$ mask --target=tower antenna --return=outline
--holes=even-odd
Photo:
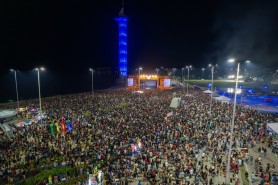
[[[125,5],[124,0],[122,0],[122,7],[119,13],[119,16],[123,16],[124,14],[124,3]]]

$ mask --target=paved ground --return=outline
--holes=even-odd
[[[249,151],[250,156],[253,156],[254,160],[260,156],[263,158],[262,159],[263,167],[264,171],[268,163],[272,165],[274,164],[276,168],[275,169],[274,171],[278,172],[278,168],[277,170],[278,164],[278,157],[274,154],[272,153],[270,148],[267,148],[267,151],[266,156],[261,156],[261,155],[258,151],[258,148],[261,147],[266,147],[265,145],[260,142],[261,143],[257,143],[255,147]],[[251,164],[249,161],[245,166],[250,176],[252,172],[255,172],[255,169],[254,162]],[[255,185],[259,185],[260,183],[260,178],[258,177],[256,181],[254,183],[250,183],[250,184]],[[250,179],[251,181],[251,178]]]
[[[241,183],[239,184],[243,184],[244,181],[246,185],[247,184],[258,185],[260,184],[260,178],[258,177],[256,181],[253,183],[251,183],[251,173],[254,172],[255,172],[254,161],[257,158],[261,155],[258,151],[258,148],[261,147],[265,147],[265,145],[261,143],[257,143],[255,147],[254,148],[249,150],[249,154],[251,157],[252,155],[254,159],[252,164],[249,162],[245,164],[245,167],[249,174],[249,181],[245,181],[244,179],[241,179],[241,175],[239,174],[240,181]],[[266,168],[267,164],[268,163],[273,164],[276,166],[276,170],[278,174],[278,168],[277,170],[278,164],[278,156],[274,156],[276,155],[271,152],[271,148],[270,150],[268,147],[266,156],[262,156],[262,160],[264,169]],[[143,178],[141,173],[138,178],[139,179],[135,179],[129,184],[133,185],[137,185],[139,180],[140,180],[143,185],[145,185],[150,184],[146,181],[143,181]],[[222,185],[225,181],[225,180],[224,176],[217,176],[213,178],[214,185],[215,184],[220,184]],[[194,184],[194,180],[192,177],[190,181],[191,183],[189,184]],[[204,162],[209,166],[210,166],[210,162]],[[209,181],[211,177],[212,178],[213,177],[209,176]],[[199,158],[197,159],[201,160],[199,155]],[[175,181],[172,183],[175,184]]]
[[[147,185],[150,183],[148,182],[143,180],[143,176],[141,173],[138,178],[139,179],[133,179],[130,184],[133,185],[137,185],[139,181],[140,180],[142,184],[143,185]],[[217,176],[213,177],[213,180],[214,184],[219,184],[221,185],[226,182],[224,181],[226,180],[224,176],[223,175],[221,176]],[[209,160],[208,162],[204,162],[204,165],[208,165],[209,168],[211,164],[211,163]],[[194,184],[194,178],[193,176],[190,180],[190,185],[193,184]],[[203,152],[200,152],[198,158],[199,161],[202,160],[201,157],[201,153]],[[242,182],[240,174],[239,175],[240,182]],[[210,180],[212,177],[210,176],[208,176],[208,180]],[[175,181],[172,181],[172,184],[176,184]],[[232,177],[232,175],[230,172],[230,177]],[[200,185],[203,185],[203,183],[200,183]]]

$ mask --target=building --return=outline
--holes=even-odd
[[[128,17],[124,15],[124,2],[123,5],[119,13],[119,15],[114,19],[118,22],[119,32],[119,36],[118,34],[119,40],[119,72],[122,77],[127,77],[127,53],[127,27]]]

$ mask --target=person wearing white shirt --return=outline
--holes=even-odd
[[[165,163],[164,162],[166,169],[168,166],[168,162],[166,160]]]
[[[190,171],[190,177],[194,176],[193,175],[193,168],[191,168]]]
[[[202,151],[202,159],[204,159],[205,155],[204,151],[203,153]]]
[[[240,159],[238,159],[238,165],[241,166],[242,166],[242,160]]]

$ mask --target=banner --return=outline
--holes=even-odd
[[[170,105],[171,108],[175,108],[179,107],[181,98],[173,98]]]
[[[169,117],[173,115],[173,112],[169,112],[168,114],[167,112],[167,117]]]

